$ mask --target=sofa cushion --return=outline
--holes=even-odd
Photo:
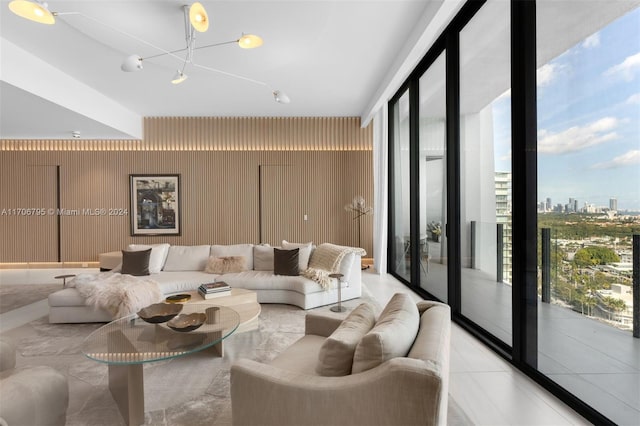
[[[244,256],[246,259],[246,269],[250,270],[254,269],[253,254],[253,244],[236,244],[234,245],[212,245],[210,248],[210,255],[217,257],[236,256]]]
[[[253,269],[257,271],[274,271],[274,248],[268,245],[257,245],[253,247]]]
[[[149,272],[153,274],[158,273],[162,270],[167,257],[170,246],[170,244],[166,243],[160,244],[154,244],[150,245],[138,244],[130,244],[127,248],[128,251],[139,251],[144,250],[151,249],[151,252],[149,260]]]
[[[313,242],[305,243],[293,243],[283,240],[282,243],[282,249],[289,250],[293,249],[298,248],[300,249],[298,257],[299,263],[299,270],[303,271],[307,269],[313,246]]]
[[[150,255],[152,251],[150,247],[149,249],[137,251],[130,251],[122,250],[122,266],[121,273],[136,276],[141,276],[150,275],[149,264]]]
[[[216,278],[216,276],[202,271],[164,271],[161,273],[153,276],[154,281],[158,283],[163,294],[165,295],[190,291],[198,289],[199,285],[213,282]]]
[[[224,275],[224,281],[228,283],[231,287],[240,287],[245,289],[257,291],[260,290],[273,290],[294,291],[301,294],[325,293],[321,286],[317,282],[302,276],[290,276],[276,275],[271,271],[261,271],[250,270],[237,273]]]
[[[246,269],[246,258],[243,256],[230,256],[220,257],[210,256],[204,271],[208,273],[218,274],[235,273],[240,272]]]
[[[170,246],[163,271],[203,271],[205,267],[210,254],[210,246],[206,245],[200,245],[196,246]]]
[[[341,261],[339,268],[339,274],[340,272],[343,276],[342,282],[349,282],[350,280],[351,270],[356,259],[356,254],[351,252],[345,255]]]
[[[371,369],[395,357],[405,357],[411,348],[418,332],[420,318],[416,304],[408,294],[396,293],[387,304],[375,325],[362,339],[357,345],[353,360],[352,373],[357,373]]]
[[[323,336],[311,335],[305,335],[289,346],[281,353],[268,364],[283,370],[316,376],[315,370],[317,361],[317,354],[325,339]]]
[[[289,250],[285,250],[274,248],[274,275],[297,276],[299,275],[299,249],[297,248]]]
[[[369,303],[362,303],[351,312],[342,322],[338,327],[325,341],[320,349],[316,371],[319,375],[326,376],[343,376],[351,374],[354,355],[357,346],[364,335],[372,329],[376,322],[374,309]]]

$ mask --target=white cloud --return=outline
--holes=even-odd
[[[604,73],[605,76],[620,76],[627,81],[632,81],[635,77],[636,72],[640,70],[640,52],[628,57],[621,63],[613,66],[606,70]]]
[[[592,166],[592,168],[599,169],[606,169],[615,168],[634,165],[640,165],[640,150],[631,150],[626,153],[614,158],[614,159],[606,162],[598,163]]]
[[[626,101],[624,102],[627,104],[632,104],[630,105],[636,104],[640,104],[640,93],[636,93],[628,97]]]
[[[586,38],[582,44],[582,47],[587,48],[594,48],[600,46],[600,34],[601,33],[597,32]]]
[[[560,154],[582,150],[597,145],[617,139],[618,137],[614,130],[620,123],[618,119],[611,117],[606,117],[583,126],[575,126],[558,133],[555,133],[542,129],[538,133],[538,153]]]
[[[548,63],[537,69],[537,85],[541,87],[549,85],[555,78],[560,68],[557,64],[552,64]]]

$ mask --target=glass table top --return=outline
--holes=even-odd
[[[183,305],[181,315],[200,313],[206,314],[206,320],[203,325],[193,331],[185,332],[172,330],[166,323],[155,324],[146,322],[134,314],[113,321],[96,330],[85,339],[82,346],[82,351],[87,357],[96,361],[111,364],[136,364],[173,358],[202,350],[219,343],[234,332],[240,324],[239,314],[231,308],[206,304],[191,303]]]

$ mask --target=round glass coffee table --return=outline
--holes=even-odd
[[[139,425],[144,423],[144,400],[143,363],[170,359],[196,352],[212,347],[219,356],[223,356],[223,340],[234,332],[240,324],[240,315],[234,310],[227,307],[208,304],[191,303],[184,305],[181,314],[204,313],[208,316],[204,324],[195,330],[187,332],[179,332],[168,327],[167,323],[156,324],[148,323],[134,314],[115,320],[103,326],[88,336],[83,343],[82,352],[90,359],[107,364],[109,368],[109,388],[126,422],[130,425]]]

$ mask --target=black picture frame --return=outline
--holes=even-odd
[[[130,184],[130,208],[131,236],[170,235],[181,236],[181,197],[180,174],[129,174]]]

